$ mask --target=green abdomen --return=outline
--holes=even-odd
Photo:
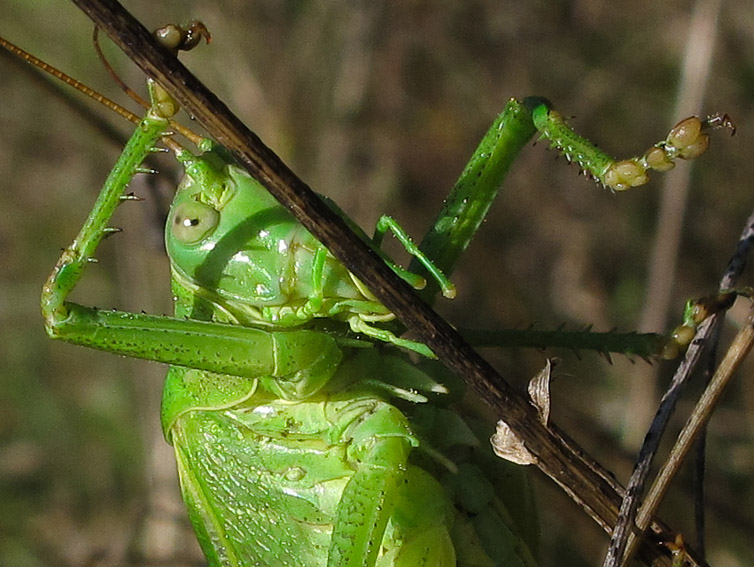
[[[277,440],[259,435],[239,422],[233,411],[190,411],[176,422],[172,433],[184,497],[203,550],[213,565],[325,566],[338,497],[352,472],[345,466],[341,447],[326,447],[320,439],[287,440],[284,444]]]
[[[339,441],[335,426],[330,420],[336,408],[353,407],[353,402],[333,399],[292,403],[271,399],[262,393],[232,409],[190,410],[177,419],[171,431],[183,491],[200,543],[211,565],[326,567],[337,506],[357,466],[347,456],[348,442]],[[408,466],[383,542],[378,567],[400,566],[400,548],[414,542],[438,548],[427,556],[443,556],[448,563],[429,563],[433,565],[506,567],[531,565],[528,545],[532,545],[530,509],[521,510],[521,503],[529,498],[523,470],[479,454],[483,445],[455,451],[456,471],[435,462],[420,448],[414,450],[411,460],[422,466]],[[445,424],[445,437],[455,435],[449,430],[448,411],[420,404],[421,423],[415,427],[432,437],[428,442],[438,448],[443,442],[427,429],[427,416],[437,414],[435,421]],[[509,513],[510,499],[521,501]]]

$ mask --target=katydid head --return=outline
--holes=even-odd
[[[201,293],[233,313],[243,312],[248,318],[259,319],[257,312],[260,307],[282,305],[302,296],[296,278],[296,269],[290,251],[292,247],[307,248],[298,238],[310,238],[295,220],[262,186],[234,164],[224,148],[207,141],[208,150],[198,157],[180,149],[176,154],[185,169],[185,175],[178,188],[168,216],[165,237],[174,277],[179,285]]]

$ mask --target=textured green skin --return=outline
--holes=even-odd
[[[387,402],[381,392],[354,379],[354,370],[378,379],[380,371],[401,370],[399,378],[416,376],[419,372],[402,359],[364,350],[344,362],[333,385],[338,384],[338,393],[325,390],[301,402],[289,403],[260,389],[248,399],[224,410],[188,409],[173,422],[168,433],[174,446],[185,499],[202,546],[212,565],[366,565],[362,547],[348,544],[338,548],[339,557],[327,556],[340,507],[348,504],[349,513],[338,527],[342,538],[368,538],[359,504],[370,511],[377,502],[389,520],[378,565],[527,565],[530,554],[521,538],[525,536],[532,545],[537,537],[525,471],[494,459],[457,415],[436,406]],[[446,450],[461,470],[450,470],[426,451],[431,447]],[[358,492],[359,498],[344,495],[347,485],[365,469],[367,486]],[[199,371],[172,368],[168,385]],[[370,461],[366,448],[373,445],[386,450]],[[503,500],[517,513],[512,520]],[[451,422],[455,427],[451,435],[446,428]],[[202,373],[204,383],[213,376]]]
[[[524,473],[491,457],[491,450],[456,416],[453,440],[443,427],[439,439],[425,423],[437,421],[438,406],[457,401],[457,395],[432,393],[444,388],[429,375],[395,353],[383,353],[384,349],[340,347],[323,356],[322,371],[293,379],[277,371],[250,381],[173,366],[168,376],[163,404],[163,424],[167,438],[174,446],[185,499],[203,549],[212,565],[396,565],[527,565],[533,561],[527,544],[534,544],[536,530],[528,513],[519,519],[528,529],[526,544],[501,499],[507,494],[525,495],[521,509],[531,511]],[[346,319],[354,312],[365,312],[374,305],[333,258],[328,257],[321,310],[310,312],[304,308],[313,292],[311,266],[319,244],[253,179],[209,153],[204,159],[184,158],[187,174],[174,201],[173,212],[187,202],[211,203],[221,210],[217,228],[198,242],[183,243],[171,232],[172,216],[168,218],[167,243],[175,276],[176,316],[275,327],[277,336],[319,318]],[[432,397],[432,405],[400,400],[399,388]],[[432,456],[438,445],[455,456],[452,463]],[[303,339],[292,347],[304,357],[310,354],[310,341]],[[516,491],[494,479],[509,481],[515,475]],[[290,307],[288,316],[280,316],[276,306]],[[260,266],[279,277],[270,280]],[[487,451],[488,463],[478,453]]]

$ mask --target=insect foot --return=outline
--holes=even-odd
[[[751,297],[749,290],[726,290],[697,300],[689,300],[684,308],[683,322],[670,333],[661,351],[661,357],[666,360],[671,360],[683,353],[691,343],[695,336],[699,325],[711,316],[725,311],[731,307],[739,294]]]
[[[199,21],[193,21],[185,27],[173,24],[169,24],[154,31],[153,35],[161,45],[176,55],[181,51],[189,51],[196,47],[204,39],[208,45],[211,41],[211,34],[205,25]],[[148,84],[153,111],[161,118],[172,118],[180,109],[179,103],[160,86],[149,79]]]
[[[671,129],[666,139],[654,145],[642,157],[634,157],[618,161],[602,151],[589,141],[576,133],[566,122],[562,115],[553,109],[547,100],[537,97],[530,97],[524,100],[524,105],[530,108],[532,121],[540,135],[540,139],[548,140],[550,147],[561,152],[569,162],[576,162],[580,167],[582,172],[613,191],[620,191],[646,184],[649,180],[648,170],[665,171],[674,168],[674,159],[693,159],[702,155],[709,145],[708,131],[724,127],[735,133],[735,127],[728,114],[717,114],[702,120],[694,116],[682,120]]]
[[[211,35],[207,27],[200,21],[194,21],[185,26],[170,24],[157,29],[152,33],[162,46],[172,51],[176,54],[180,51],[188,51],[198,46],[203,38],[208,45],[211,41]]]
[[[735,125],[727,114],[715,114],[704,120],[694,116],[683,119],[671,129],[666,139],[652,147],[640,158],[633,158],[611,163],[604,172],[602,179],[605,186],[615,191],[620,191],[645,184],[650,180],[646,172],[650,169],[661,172],[667,171],[675,167],[675,159],[691,160],[701,156],[707,149],[709,145],[709,136],[708,131],[724,127],[731,131],[732,136],[735,132]]]

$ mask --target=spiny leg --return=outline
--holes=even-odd
[[[83,275],[86,265],[92,261],[97,247],[104,236],[116,230],[108,227],[111,216],[124,197],[124,192],[133,174],[143,170],[140,165],[170,127],[168,117],[179,110],[177,104],[159,85],[149,82],[152,105],[132,136],[110,174],[92,210],[72,245],[65,249],[42,291],[42,310],[48,334],[53,338],[110,352],[213,372],[253,378],[265,376],[290,378],[295,383],[296,395],[304,392],[308,395],[320,388],[332,375],[342,355],[337,338],[327,334],[304,329],[279,334],[255,328],[211,322],[91,308],[66,300]],[[177,151],[186,159],[187,151],[178,146]]]
[[[527,97],[523,102],[511,99],[485,135],[446,200],[443,208],[419,247],[435,267],[447,276],[451,274],[459,258],[484,220],[510,166],[522,148],[537,132],[570,161],[575,161],[586,174],[613,191],[621,190],[647,183],[647,170],[665,171],[674,168],[674,159],[694,159],[705,151],[709,143],[708,131],[724,127],[735,133],[735,126],[726,114],[710,116],[705,121],[695,117],[684,119],[673,128],[665,140],[654,145],[641,157],[617,161],[572,130],[546,99],[538,97]],[[658,335],[630,335],[625,336],[626,343],[635,349],[638,337],[640,344],[637,350],[642,356],[654,353],[663,339]],[[431,279],[426,289],[419,293],[426,301],[431,301],[439,288]],[[425,274],[425,267],[415,259],[408,268],[414,273]],[[621,338],[620,333],[611,333],[611,342]],[[569,348],[591,348],[588,344],[581,347],[577,342]]]
[[[520,151],[536,132],[531,116],[531,107],[512,98],[482,139],[444,203],[443,207],[431,228],[422,241],[419,247],[438,269],[448,276],[452,273],[459,258],[484,220],[508,170]],[[427,301],[433,300],[439,286],[432,280],[420,294]],[[417,260],[413,260],[408,269],[414,273],[425,274],[426,270]]]
[[[81,278],[87,263],[96,262],[94,254],[103,237],[119,230],[107,226],[120,202],[134,198],[123,194],[130,180],[136,173],[155,173],[141,165],[149,154],[160,151],[155,145],[162,138],[168,143],[170,120],[179,110],[177,102],[161,87],[150,79],[147,84],[151,101],[147,114],[141,121],[109,175],[97,200],[84,225],[72,244],[63,251],[52,273],[44,285],[42,295],[42,311],[49,335],[54,336],[56,325],[68,318],[64,302]],[[205,26],[199,22],[193,22],[184,28],[179,26],[169,25],[156,31],[155,36],[166,48],[176,53],[192,49],[203,39],[210,42],[210,36]]]
[[[48,332],[52,334],[58,322],[66,320],[68,314],[64,302],[81,278],[87,264],[95,261],[94,256],[97,247],[105,235],[117,230],[107,226],[118,205],[124,200],[133,198],[123,194],[133,174],[152,171],[142,168],[141,164],[149,154],[159,150],[155,146],[157,142],[166,132],[169,126],[168,118],[152,109],[140,123],[108,177],[98,198],[83,227],[71,245],[64,250],[53,271],[43,287],[42,298],[42,312],[48,327]]]
[[[590,142],[573,131],[558,112],[542,104],[533,109],[532,118],[535,125],[540,132],[540,139],[548,140],[551,146],[561,151],[568,160],[576,162],[586,174],[609,189],[616,191],[621,191],[646,184],[649,180],[648,171],[653,170],[660,172],[674,168],[676,159],[688,160],[697,158],[705,152],[709,144],[708,131],[724,127],[735,133],[735,126],[726,114],[717,114],[702,120],[694,116],[682,120],[671,129],[666,139],[654,145],[641,156],[618,161],[598,149]]]
[[[575,132],[545,98],[528,97],[522,101],[511,99],[485,135],[448,196],[441,211],[419,247],[434,265],[446,275],[451,274],[458,260],[485,218],[512,163],[520,151],[536,132],[552,146],[562,152],[568,160],[576,162],[585,173],[612,190],[622,190],[648,182],[647,170],[665,171],[674,167],[673,159],[694,159],[705,151],[709,142],[708,131],[724,127],[735,133],[735,127],[727,115],[715,115],[704,120],[694,117],[687,118],[676,125],[665,140],[656,144],[641,157],[618,161]],[[429,300],[438,288],[429,284],[421,294]],[[409,269],[416,273],[425,273],[422,265],[414,259]]]

